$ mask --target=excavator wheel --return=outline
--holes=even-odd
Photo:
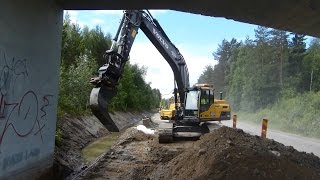
[[[159,134],[158,132],[159,143],[169,143],[173,142],[173,123],[161,123],[159,126],[159,132],[158,130]]]
[[[119,129],[115,123],[110,116],[107,108],[112,98],[116,93],[116,91],[107,87],[103,86],[101,87],[96,87],[92,89],[90,96],[90,107],[92,111],[92,112],[108,130],[108,131],[113,132],[119,132]]]

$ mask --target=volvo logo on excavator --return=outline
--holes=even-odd
[[[156,31],[153,27],[153,33],[162,44],[162,45],[166,47],[166,49],[169,49],[169,47],[166,41],[161,37],[157,31],[157,29]]]

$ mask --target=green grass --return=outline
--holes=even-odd
[[[320,138],[320,92],[316,93],[307,93],[300,95],[298,93],[296,97],[286,98],[280,99],[277,103],[272,106],[268,108],[262,109],[254,113],[243,112],[241,111],[237,113],[240,120],[248,121],[252,122],[256,124],[261,124],[262,118],[267,118],[269,121],[269,127],[274,129],[278,129],[282,131],[289,132],[306,136]]]

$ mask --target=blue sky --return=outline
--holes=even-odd
[[[245,36],[254,37],[254,29],[257,25],[248,24],[222,18],[217,18],[169,10],[151,10],[152,15],[157,19],[171,40],[176,44],[182,44],[186,45],[186,48],[196,50],[194,53],[198,54],[211,56],[212,51],[214,51],[219,43],[224,39],[228,40],[232,38],[241,39],[245,39]],[[90,27],[94,27],[98,25],[102,27],[103,31],[114,35],[118,27],[122,15],[122,11],[117,11],[114,10],[110,11],[68,11],[73,21],[81,24],[79,25],[86,25]],[[147,38],[141,32],[138,37],[136,42],[149,42]]]
[[[232,20],[228,20],[224,18],[217,18],[198,15],[168,10],[151,10],[151,14],[157,19],[171,40],[178,48],[185,58],[189,69],[191,85],[196,82],[199,76],[202,72],[205,66],[210,64],[214,65],[217,63],[212,56],[212,52],[215,51],[223,39],[231,40],[229,39],[234,38],[240,40],[244,40],[248,36],[254,39],[254,29],[258,26],[237,22]],[[145,78],[147,82],[151,82],[151,87],[160,89],[162,94],[167,94],[171,92],[173,88],[173,74],[169,66],[166,62],[143,33],[142,31],[139,31],[132,49],[130,56],[131,63],[136,63],[147,68],[147,74]],[[101,26],[102,30],[111,34],[114,35],[119,25],[120,20],[122,16],[122,11],[68,11],[71,18],[72,22],[76,22],[82,26],[86,25],[92,28],[97,25]]]

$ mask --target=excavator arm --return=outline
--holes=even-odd
[[[125,10],[121,22],[112,44],[110,50],[107,50],[103,57],[106,61],[106,64],[99,68],[99,76],[92,78],[90,82],[95,85],[90,95],[90,106],[93,113],[104,125],[109,131],[114,132],[119,130],[116,124],[109,115],[107,108],[111,100],[116,94],[116,87],[121,77],[126,63],[129,59],[129,55],[136,36],[140,28],[169,64],[174,74],[175,82],[177,86],[175,89],[175,98],[177,102],[177,93],[179,93],[179,99],[183,107],[184,100],[185,96],[184,95],[185,89],[189,87],[189,75],[187,66],[185,60],[179,51],[170,40],[156,19],[155,20],[148,11],[138,10]]]

